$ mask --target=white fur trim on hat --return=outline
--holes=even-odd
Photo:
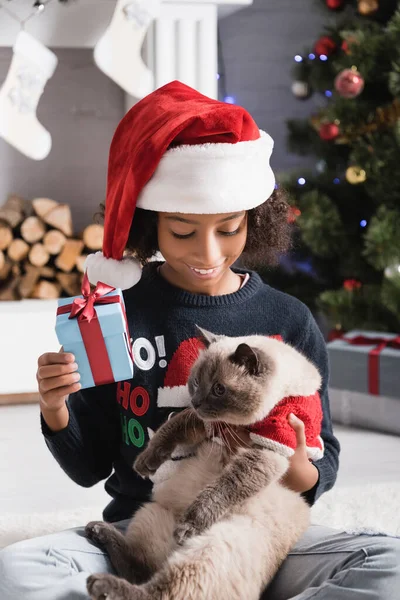
[[[106,258],[101,251],[88,255],[85,261],[84,268],[87,269],[87,273],[90,283],[95,285],[99,282],[107,284],[116,288],[124,289],[128,289],[135,285],[141,278],[141,267],[139,261],[131,257],[126,257],[121,260]]]
[[[212,214],[233,212],[251,209],[265,202],[271,195],[275,187],[275,178],[269,162],[274,142],[266,132],[260,131],[261,137],[256,140],[233,143],[208,143],[196,145],[182,145],[165,152],[153,176],[142,190],[138,198],[137,207],[144,209],[162,212],[176,212],[192,214]]]

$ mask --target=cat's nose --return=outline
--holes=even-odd
[[[200,407],[201,403],[201,399],[197,397],[193,397],[191,400],[192,407],[196,409]]]

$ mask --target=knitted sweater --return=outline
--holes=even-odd
[[[200,346],[196,331],[195,324],[213,333],[234,336],[260,335],[279,336],[304,354],[318,368],[323,380],[320,392],[323,417],[321,433],[324,449],[324,457],[314,462],[320,474],[315,487],[304,494],[310,504],[332,487],[336,479],[340,446],[332,431],[327,387],[328,383],[328,361],[326,347],[321,333],[308,308],[298,300],[269,286],[252,270],[245,286],[235,293],[218,296],[209,296],[189,293],[168,283],[157,271],[158,263],[150,263],[144,270],[140,282],[124,294],[135,364],[132,380],[83,390],[68,397],[69,422],[67,428],[55,433],[51,432],[42,418],[41,423],[46,443],[55,458],[69,477],[81,486],[89,487],[106,478],[105,489],[113,499],[102,514],[106,521],[116,521],[128,518],[151,494],[152,482],[141,478],[131,469],[134,461],[147,442],[149,435],[163,423],[171,413],[188,405],[187,378]],[[244,270],[234,269],[242,274]]]

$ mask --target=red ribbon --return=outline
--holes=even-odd
[[[117,303],[121,303],[121,299],[119,295],[111,296],[106,295],[115,290],[115,288],[99,281],[94,291],[90,291],[90,285],[86,272],[82,282],[82,292],[83,298],[76,297],[72,304],[60,306],[57,311],[57,316],[60,315],[70,313],[68,319],[77,318],[78,324],[89,362],[94,382],[96,386],[114,381],[114,377],[104,338],[102,332],[95,307],[95,305],[99,305]],[[128,325],[125,310],[123,310],[127,332],[127,344],[130,355],[133,360],[130,342]]]
[[[400,335],[396,337],[389,339],[381,337],[375,337],[357,336],[353,338],[348,338],[344,336],[341,339],[352,345],[356,345],[360,346],[367,345],[377,346],[369,352],[368,369],[368,388],[370,394],[379,395],[379,358],[382,351],[386,348],[393,348],[400,351]]]

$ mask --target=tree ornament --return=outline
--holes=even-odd
[[[300,209],[295,206],[289,206],[287,217],[288,224],[289,223],[294,223],[296,220],[301,214],[301,213]]]
[[[355,44],[359,44],[359,42],[358,38],[354,35],[350,35],[345,39],[343,41],[341,47],[343,51],[346,55],[351,55],[351,46]]]
[[[354,291],[361,288],[362,286],[361,282],[357,280],[353,279],[348,279],[344,281],[343,286],[343,287],[345,290],[353,292]]]
[[[354,185],[358,184],[363,183],[366,181],[366,171],[360,167],[358,166],[350,166],[346,171],[346,178],[349,183]]]
[[[314,50],[318,56],[323,55],[329,56],[337,49],[337,45],[335,41],[329,36],[323,36],[315,43]]]
[[[358,11],[361,15],[366,16],[368,16],[376,12],[379,8],[379,2],[376,0],[359,0],[358,5]]]
[[[345,0],[326,0],[326,4],[329,9],[332,10],[339,10],[343,8],[345,4]]]
[[[311,89],[308,83],[304,81],[294,81],[292,84],[291,89],[294,96],[299,99],[304,99],[308,98],[311,94]]]
[[[322,139],[326,141],[331,141],[338,137],[338,136],[340,132],[338,125],[335,123],[322,123],[319,130],[319,134],[321,138]]]
[[[361,75],[357,70],[355,66],[350,69],[346,69],[340,72],[336,77],[334,83],[335,88],[338,93],[343,97],[347,99],[352,99],[356,97],[361,93],[364,88],[364,81]]]
[[[392,264],[386,267],[384,271],[384,274],[386,278],[392,280],[396,279],[400,279],[400,262]]]

